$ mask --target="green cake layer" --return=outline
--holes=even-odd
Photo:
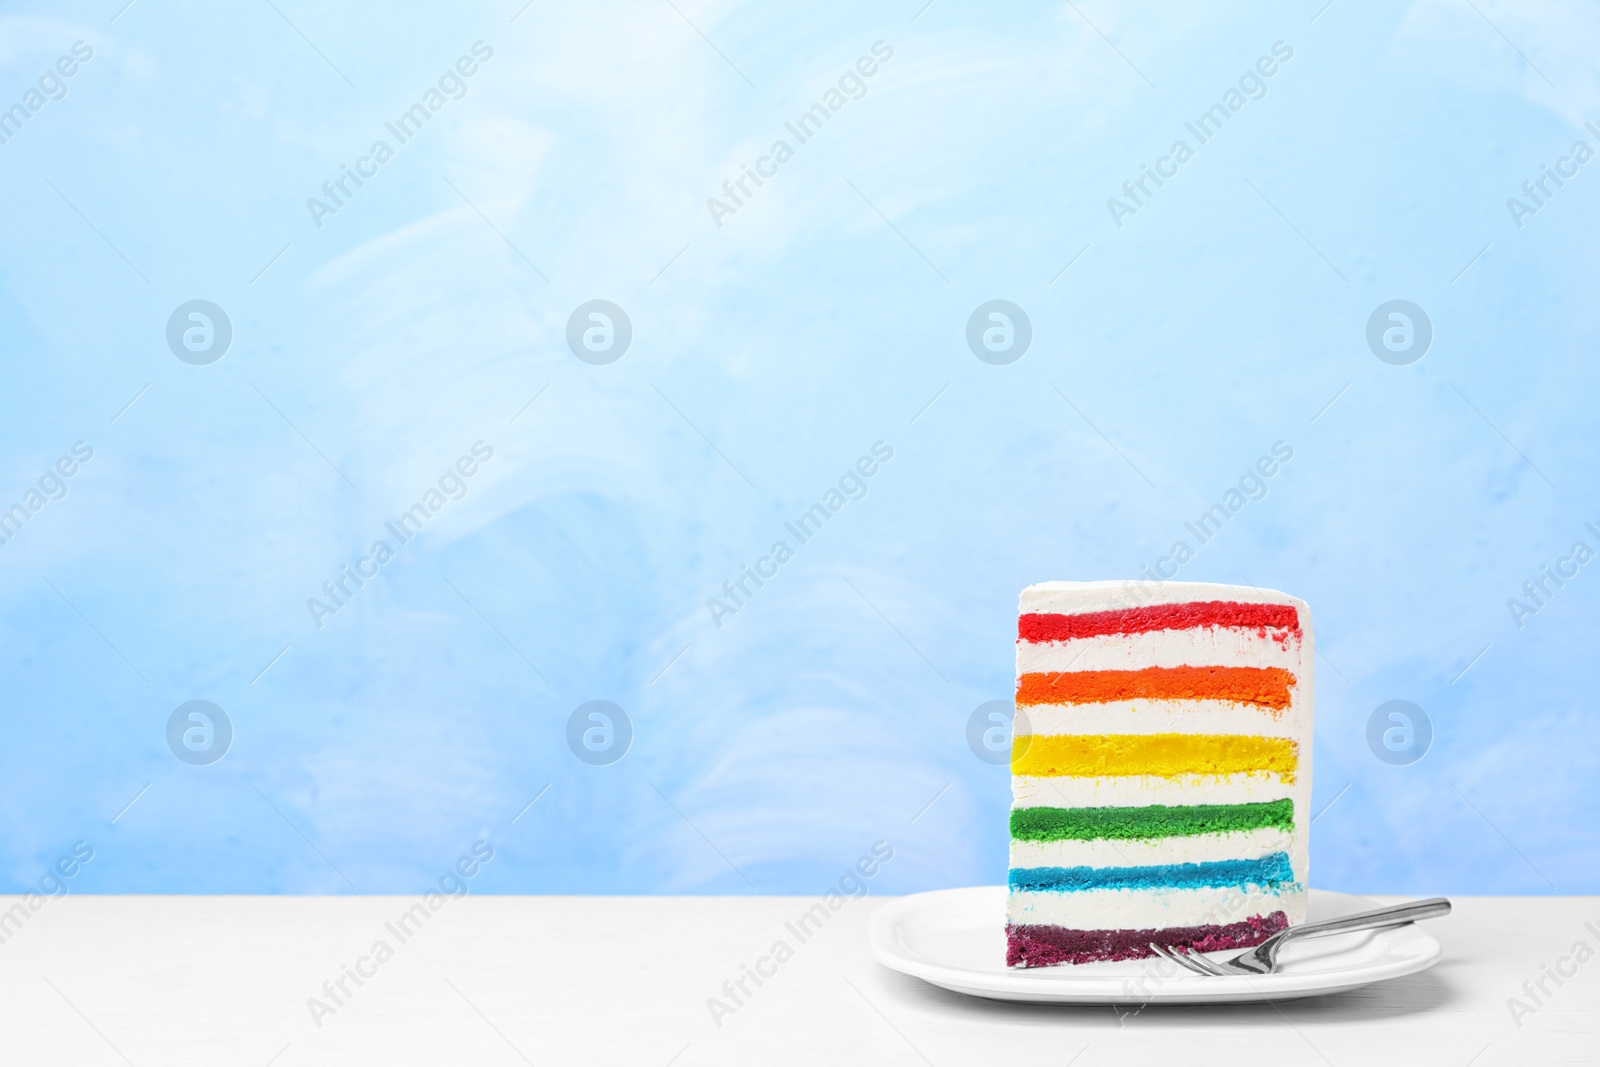
[[[1018,808],[1011,812],[1010,834],[1016,840],[1041,841],[1112,839],[1143,839],[1244,831],[1266,827],[1290,830],[1293,826],[1293,803],[1289,798],[1267,802],[1216,805],[1071,808],[1046,807]]]

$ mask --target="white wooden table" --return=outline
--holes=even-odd
[[[1580,940],[1599,953],[1600,898],[1457,898],[1454,916],[1428,924],[1446,948],[1443,962],[1429,972],[1342,995],[1275,1005],[1146,1008],[1140,1011],[1007,1005],[962,997],[885,970],[869,958],[863,932],[877,897],[851,902],[787,961],[763,963],[770,976],[733,1013],[715,1021],[706,1003],[766,954],[813,898],[463,897],[391,931],[416,898],[72,897],[48,901],[0,943],[0,1064],[132,1065],[475,1064],[919,1064],[1319,1064],[1600,1064],[1600,960],[1568,955]],[[1506,1001],[1558,965],[1569,972],[1517,1026]],[[314,1021],[307,1002],[313,996],[332,1009]],[[381,963],[369,953],[380,939],[393,950]],[[368,974],[359,986],[343,970],[357,965]],[[0,897],[0,912],[21,899]]]

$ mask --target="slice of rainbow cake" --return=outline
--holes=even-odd
[[[1251,946],[1304,918],[1308,872],[1308,809],[1311,787],[1313,633],[1307,604],[1277,591],[1197,583],[1052,582],[1029,586],[1020,596],[1007,936],[1007,964],[1023,968],[1152,956],[1150,942],[1207,951]]]

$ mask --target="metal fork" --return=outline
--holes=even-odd
[[[1262,975],[1273,973],[1277,966],[1277,955],[1284,945],[1298,940],[1360,930],[1390,928],[1418,920],[1450,914],[1451,905],[1447,898],[1432,898],[1378,909],[1332,920],[1292,927],[1273,935],[1257,946],[1229,960],[1216,961],[1187,948],[1165,947],[1150,943],[1150,948],[1160,957],[1171,961],[1196,974],[1207,976]]]

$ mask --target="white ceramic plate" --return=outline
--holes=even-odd
[[[1440,960],[1441,945],[1418,925],[1316,938],[1288,946],[1279,957],[1280,971],[1268,976],[1202,977],[1188,973],[1169,961],[1154,959],[1027,969],[1007,968],[1005,961],[1005,886],[988,886],[928,892],[888,901],[872,915],[868,938],[878,961],[888,967],[960,993],[998,1000],[1093,1004],[1237,1002],[1288,999],[1340,992],[1424,970]],[[1313,889],[1308,900],[1308,922],[1335,918],[1380,906],[1361,897]],[[1226,959],[1242,950],[1213,954]]]

